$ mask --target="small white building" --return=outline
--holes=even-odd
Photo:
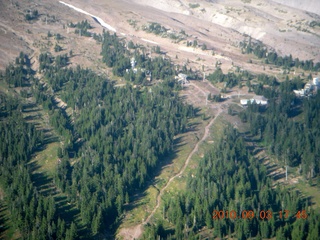
[[[246,105],[249,103],[247,102],[251,100],[249,99],[241,99],[240,101],[241,105],[245,106]]]
[[[315,77],[317,78],[313,78],[313,85],[318,86],[320,85],[319,78],[320,77]]]
[[[320,84],[319,77],[315,77],[317,78],[313,78],[313,80],[308,82],[304,87],[304,89],[294,90],[293,90],[296,95],[296,96],[303,97],[310,94],[314,89],[318,89],[320,86]]]
[[[175,79],[177,79],[179,83],[185,84],[189,82],[187,79],[188,76],[186,74],[180,73],[179,72],[178,76],[175,77]]]
[[[178,76],[180,79],[187,79],[187,75],[182,73],[179,73]]]
[[[294,93],[298,96],[305,96],[305,90],[303,89],[299,89],[301,90],[294,90]]]
[[[264,106],[262,105],[266,105],[268,104],[268,100],[265,97],[261,96],[255,96],[254,98],[248,99],[241,99],[240,102],[241,105],[246,106],[248,103],[249,101],[251,104],[255,102],[256,104],[260,105]]]

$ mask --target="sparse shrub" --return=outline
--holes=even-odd
[[[56,35],[56,40],[61,40],[62,38],[62,37],[58,32]]]
[[[37,19],[39,15],[38,10],[33,10],[32,12],[28,12],[25,16],[25,20],[29,21],[34,20],[36,20]]]
[[[196,3],[192,4],[191,2],[189,5],[189,7],[194,9],[200,7],[200,4]]]
[[[58,52],[62,51],[62,47],[60,45],[56,44],[54,48],[55,53],[56,52]]]

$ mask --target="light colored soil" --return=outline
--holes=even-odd
[[[124,0],[116,1],[109,1],[96,0],[89,5],[86,0],[71,0],[65,2],[73,5],[102,19],[117,30],[117,34],[135,42],[148,45],[147,49],[156,45],[151,42],[157,42],[166,54],[179,64],[186,64],[194,69],[200,69],[203,65],[206,71],[213,71],[216,61],[221,61],[223,71],[226,72],[232,69],[232,64],[256,72],[279,74],[281,69],[265,69],[262,63],[255,61],[251,64],[247,61],[254,56],[242,55],[238,46],[239,42],[244,40],[244,33],[262,41],[268,46],[275,49],[281,54],[287,55],[292,54],[294,58],[320,60],[320,51],[318,47],[320,32],[320,28],[311,28],[307,25],[313,20],[320,20],[319,16],[315,15],[311,16],[300,9],[289,7],[267,0],[257,0],[247,3],[237,0],[212,2],[200,0],[198,8],[191,8],[188,3],[194,3],[188,0],[172,1],[168,0],[154,1],[142,0],[128,1]],[[67,30],[62,27],[71,21],[75,22],[87,19],[94,28],[94,32],[101,33],[102,29],[91,17],[76,11],[56,1],[42,0],[36,0],[32,5],[26,1],[9,0],[11,1],[0,1],[0,50],[4,57],[0,59],[0,69],[10,62],[22,50],[32,53],[40,44],[45,51],[47,42],[55,43],[54,39],[49,41],[44,39],[49,30],[53,33],[59,33],[69,38],[61,42],[64,49],[63,53],[73,50],[76,56],[72,59],[72,65],[78,64],[91,67],[105,74],[106,68],[101,64],[100,47],[92,39],[75,35],[72,28],[67,35]],[[140,27],[148,22],[157,22],[169,29],[177,31],[183,30],[189,35],[188,40],[192,41],[196,39],[200,45],[205,43],[209,49],[203,52],[200,48],[186,47],[186,40],[176,44],[172,40],[144,32]],[[25,9],[37,9],[41,15],[39,20],[29,23],[24,20]],[[45,14],[56,17],[57,21],[45,24]],[[129,25],[128,20],[136,20],[136,28]],[[316,10],[318,5],[314,5]],[[27,33],[28,29],[32,33]]]

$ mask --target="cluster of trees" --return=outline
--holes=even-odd
[[[84,36],[91,37],[91,33],[87,30],[89,30],[93,28],[87,20],[84,20],[75,24],[71,22],[69,23],[69,27],[74,28],[76,28],[75,31],[76,34],[81,34],[79,35]]]
[[[320,215],[309,209],[308,203],[301,199],[298,193],[279,186],[273,188],[265,166],[255,159],[247,149],[244,139],[235,129],[230,126],[225,130],[224,134],[213,149],[206,153],[204,158],[200,160],[196,174],[188,177],[186,192],[172,198],[164,199],[163,217],[169,224],[174,226],[174,233],[167,231],[163,231],[163,222],[159,221],[155,226],[147,227],[144,238],[154,235],[169,239],[198,239],[197,232],[204,227],[208,229],[213,229],[213,237],[223,238],[227,236],[239,239],[247,239],[254,236],[258,239],[276,237],[280,239],[317,239],[320,228]],[[213,210],[228,212],[235,211],[238,217],[244,211],[253,210],[255,217],[251,219],[232,219],[225,217],[218,219],[213,219]],[[260,211],[271,211],[272,217],[268,219],[260,219]],[[294,214],[305,209],[308,215],[307,219],[300,219]],[[289,215],[280,217],[279,211],[289,210]]]
[[[54,49],[55,52],[59,52],[63,50],[61,46],[56,43]]]
[[[242,52],[248,54],[252,53],[256,56],[261,59],[265,59],[265,63],[268,64],[272,64],[276,65],[280,67],[284,67],[288,69],[292,67],[300,68],[306,71],[306,70],[315,71],[320,71],[320,62],[314,63],[313,60],[308,60],[304,61],[297,58],[293,59],[292,55],[286,56],[280,56],[274,51],[268,51],[267,47],[260,42],[254,43],[250,40],[252,39],[250,37],[248,42],[244,41],[239,43],[242,50]]]
[[[155,33],[153,34],[159,35],[163,34],[167,32],[167,29],[163,26],[158,23],[154,22],[153,22],[148,25],[149,26],[144,26],[144,30],[150,33]]]
[[[38,10],[36,9],[32,11],[30,11],[25,15],[25,19],[28,21],[34,20],[38,19],[39,15]]]
[[[40,63],[39,70],[41,72],[45,72],[43,71],[50,72],[55,71],[68,65],[69,61],[69,57],[68,54],[65,53],[65,54],[58,55],[55,57],[50,54],[52,53],[46,52],[45,53],[41,53],[39,56],[39,65]],[[52,84],[55,85],[57,87],[58,84]],[[46,73],[49,74],[51,73]],[[54,62],[54,66],[53,64]]]
[[[23,87],[29,85],[30,78],[32,77],[33,72],[31,68],[30,60],[28,56],[22,52],[21,52],[19,56],[20,57],[17,57],[15,61],[15,65],[11,64],[10,65],[6,67],[5,71],[2,75],[2,79],[7,83],[9,87]]]
[[[30,164],[28,164],[32,153],[44,144],[44,132],[36,130],[34,125],[26,123],[21,113],[23,110],[23,105],[15,98],[10,97],[0,94],[0,177],[1,187],[5,193],[5,198],[12,221],[13,228],[19,229],[23,239],[75,239],[77,231],[74,224],[67,226],[65,220],[61,219],[56,210],[55,202],[52,196],[44,196],[38,192],[33,184],[32,177],[32,169]]]
[[[238,85],[239,86],[241,86],[241,82],[245,80],[251,80],[253,76],[247,71],[243,71],[237,74],[232,72],[228,72],[227,74],[224,74],[221,69],[221,68],[218,67],[214,72],[209,74],[207,77],[207,79],[213,83],[219,83],[223,82],[225,83],[225,87],[232,88]]]
[[[45,69],[49,68],[49,66],[53,63],[54,59],[54,58],[50,53],[44,52],[46,53],[41,53],[39,56],[39,62],[40,66],[39,67],[39,71],[41,71]]]
[[[146,77],[151,75],[153,79],[173,79],[175,72],[173,64],[169,63],[171,62],[161,57],[156,57],[152,59],[147,57],[145,53],[140,51],[136,47],[134,52],[132,53],[125,48],[125,42],[117,37],[116,34],[111,35],[108,31],[103,36],[102,53],[103,61],[108,66],[113,68],[113,74],[123,77],[128,81],[131,81],[138,84],[145,83],[146,81]],[[131,69],[131,58],[134,57],[136,70]]]
[[[311,21],[309,25],[311,27],[316,27],[316,26],[320,27],[320,21]]]
[[[312,179],[320,174],[320,166],[319,162],[320,156],[320,149],[317,144],[320,139],[320,133],[318,128],[320,113],[319,109],[320,99],[320,93],[309,99],[297,99],[291,91],[302,83],[297,80],[291,81],[282,82],[278,88],[268,88],[260,87],[261,92],[271,97],[268,108],[262,111],[257,105],[249,105],[248,109],[240,114],[241,119],[250,123],[251,130],[252,134],[260,136],[267,146],[269,151],[279,159],[291,166],[300,166],[300,172],[308,179]]]

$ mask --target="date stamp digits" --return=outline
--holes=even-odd
[[[240,213],[238,213],[234,210],[229,211],[219,210],[214,210],[213,213],[213,218],[214,220],[225,219],[229,219],[233,220],[238,219],[248,219],[250,220],[256,217],[260,219],[261,220],[269,220],[273,218],[273,215],[278,215],[279,219],[286,219],[290,217],[290,211],[288,210],[282,210],[278,212],[274,213],[270,210],[262,210],[255,214],[256,213],[252,210],[244,210]],[[300,219],[307,219],[308,216],[305,210],[300,210],[302,211],[297,211],[294,215],[295,218]]]

